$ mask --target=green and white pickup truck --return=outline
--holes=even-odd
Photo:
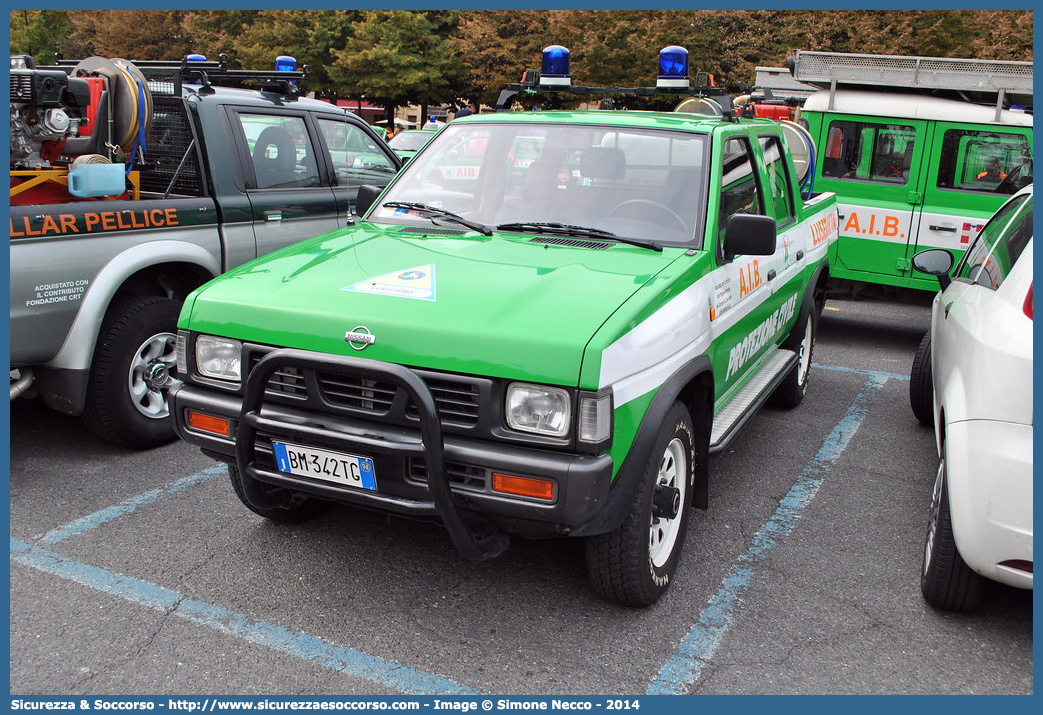
[[[360,191],[364,219],[241,266],[189,295],[178,323],[178,384],[170,395],[180,437],[227,464],[235,492],[248,508],[276,522],[299,522],[327,500],[440,520],[461,553],[478,560],[502,553],[511,534],[527,537],[584,536],[592,585],[600,595],[627,605],[650,605],[667,589],[676,569],[691,509],[708,507],[708,454],[724,449],[767,398],[794,407],[806,392],[817,320],[827,279],[826,255],[839,225],[833,194],[802,199],[784,136],[773,121],[636,111],[543,111],[482,114],[452,122],[422,149],[384,192]],[[477,181],[460,182],[450,169],[462,144],[471,146],[467,167]],[[522,136],[539,150],[521,170],[510,153]]]

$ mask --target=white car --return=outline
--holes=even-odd
[[[912,261],[917,271],[938,276],[942,289],[933,301],[931,328],[917,352],[912,368],[910,394],[913,410],[920,422],[934,422],[939,462],[926,538],[920,589],[928,603],[939,608],[966,612],[980,606],[986,578],[1023,589],[1032,589],[1033,411],[1033,193],[1030,185],[1010,198],[983,228],[949,278],[954,259],[946,249],[930,249],[917,254]]]

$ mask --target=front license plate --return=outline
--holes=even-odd
[[[273,441],[272,445],[278,470],[284,473],[324,480],[355,488],[377,491],[373,459],[293,444]]]

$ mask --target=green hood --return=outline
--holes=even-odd
[[[404,228],[364,224],[305,241],[235,269],[202,288],[182,317],[181,328],[267,344],[375,359],[417,367],[576,386],[586,344],[613,312],[629,297],[680,254],[680,248],[658,252],[617,243],[603,249],[533,243],[534,235],[500,234],[487,238],[471,231],[451,237],[402,232]],[[345,339],[345,333],[360,326],[370,331],[376,341],[357,353]]]

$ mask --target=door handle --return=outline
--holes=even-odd
[[[957,230],[955,227],[934,225],[929,225],[929,229],[933,231],[939,231],[955,233]]]
[[[948,302],[950,303],[945,304],[943,308],[943,318],[947,318],[948,315],[950,310],[953,305],[953,302]]]
[[[264,212],[265,222],[282,221],[282,214],[280,210],[272,210]]]
[[[767,273],[767,281],[769,281],[773,280],[776,276],[777,275],[775,269],[770,269]]]
[[[804,257],[804,251],[802,250],[798,250],[796,254],[796,260],[798,261],[803,259]]]

